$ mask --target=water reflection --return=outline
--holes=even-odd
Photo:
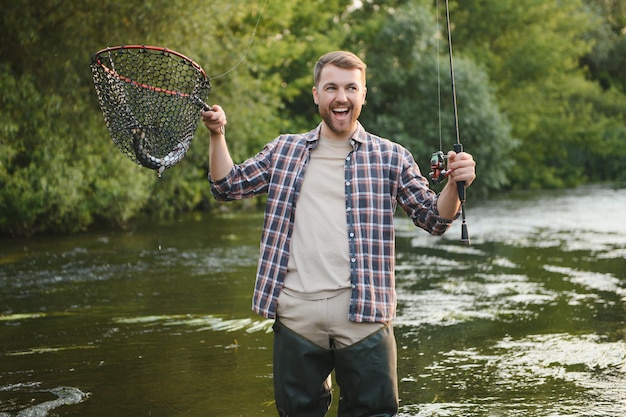
[[[626,223],[621,220],[626,212],[626,192],[603,189],[586,188],[557,195],[547,194],[529,199],[490,201],[474,210],[472,229],[474,245],[468,252],[448,241],[456,237],[454,232],[441,241],[415,234],[408,226],[400,227],[403,247],[398,262],[400,311],[397,323],[402,326],[399,342],[406,355],[401,365],[406,371],[402,384],[405,416],[530,416],[559,416],[563,415],[616,416],[626,414],[626,314],[624,306],[626,301]]]
[[[104,231],[68,237],[0,240],[0,417],[13,416],[36,405],[60,399],[59,392],[83,392],[81,400],[31,415],[148,416],[247,416],[275,415],[271,383],[271,323],[249,312],[261,222],[261,213],[210,216],[195,214],[165,225],[147,224],[127,233]],[[399,307],[396,331],[400,356],[401,416],[614,416],[626,414],[626,221],[626,192],[593,187],[565,192],[508,196],[477,203],[468,200],[468,222],[473,246],[460,246],[458,225],[443,238],[430,237],[399,216],[397,230]]]

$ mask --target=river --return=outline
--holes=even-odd
[[[273,404],[271,357],[272,343],[271,324],[249,311],[263,214],[251,210],[244,213],[188,214],[166,224],[145,223],[127,231],[100,230],[71,236],[49,236],[0,240],[0,417],[90,416],[95,417],[183,416],[248,417],[277,415]],[[467,220],[472,246],[461,245],[458,223],[442,238],[428,236],[399,214],[397,225],[397,279],[399,306],[396,327],[402,417],[433,416],[626,416],[626,191],[591,185],[574,190],[509,194],[474,202],[468,193]],[[330,415],[336,414],[336,396]]]

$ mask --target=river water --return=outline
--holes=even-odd
[[[145,224],[126,232],[103,230],[72,236],[52,236],[0,240],[0,417],[84,416],[95,417],[183,416],[248,417],[275,415],[272,392],[270,323],[251,313],[250,306],[262,216],[259,212],[188,215],[167,224]],[[467,200],[467,217],[472,246],[461,246],[458,223],[442,238],[431,237],[399,215],[397,226],[399,312],[396,322],[402,416],[626,416],[626,191],[595,186],[565,191],[507,195],[482,201]],[[336,415],[336,401],[329,415]]]

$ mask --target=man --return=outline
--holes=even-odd
[[[448,157],[449,180],[439,196],[432,191],[409,152],[398,144],[366,132],[358,120],[366,95],[366,65],[353,53],[338,51],[323,55],[315,65],[313,97],[323,121],[309,133],[280,135],[255,156],[236,166],[229,154],[224,134],[226,115],[220,106],[201,113],[210,134],[210,178],[212,194],[220,201],[240,199],[263,193],[268,193],[261,243],[261,251],[253,299],[253,310],[265,317],[274,319],[274,386],[277,409],[281,417],[321,417],[327,414],[331,399],[330,375],[334,368],[340,390],[339,417],[394,416],[398,410],[396,351],[392,322],[396,312],[394,231],[393,216],[398,204],[416,225],[435,235],[442,235],[458,215],[460,207],[456,182],[463,181],[468,185],[475,179],[475,164],[470,154],[449,152]]]

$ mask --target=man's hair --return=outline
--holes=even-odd
[[[330,52],[320,57],[314,67],[314,84],[317,88],[320,79],[321,73],[324,67],[328,65],[333,65],[345,69],[357,69],[361,71],[363,79],[363,86],[366,82],[366,64],[356,55],[350,52],[344,51],[333,51],[335,52]]]

